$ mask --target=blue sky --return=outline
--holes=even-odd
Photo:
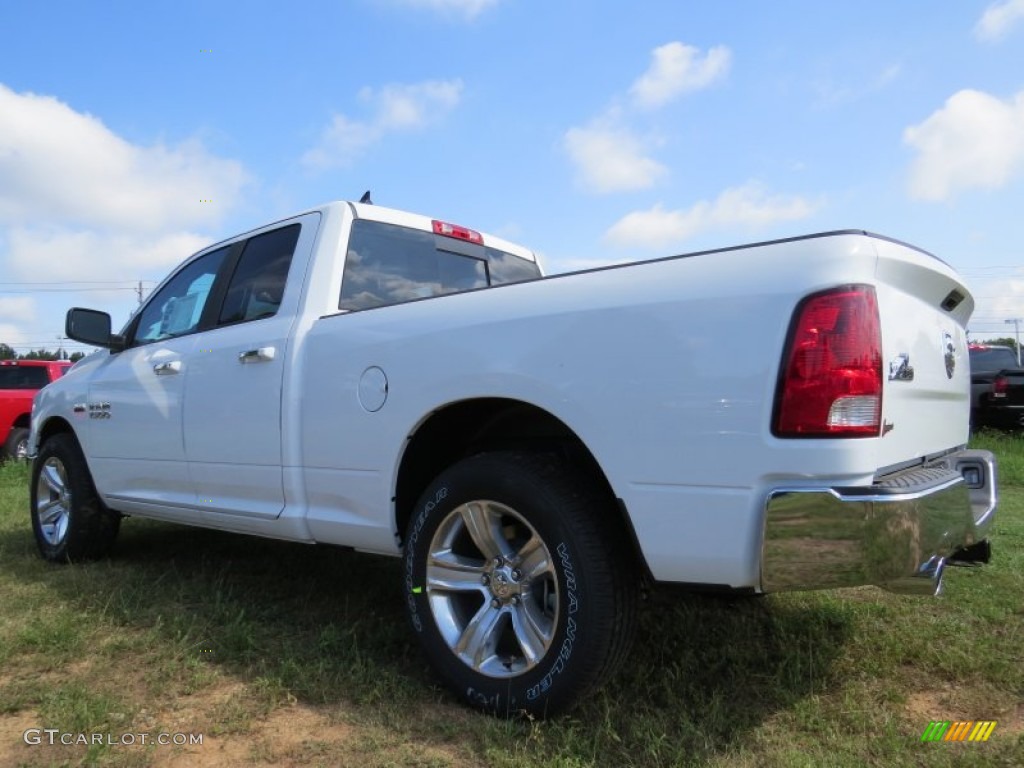
[[[861,2],[682,2],[678,0],[341,0],[291,3],[158,0],[149,3],[55,0],[49,3],[4,3],[0,12],[0,340],[18,348],[57,346],[67,306],[105,307],[121,322],[135,304],[138,281],[148,290],[189,253],[213,241],[331,199],[355,199],[370,188],[376,203],[420,212],[514,239],[541,253],[551,272],[840,228],[864,228],[911,242],[941,257],[963,273],[979,301],[971,337],[986,338],[1013,332],[1004,319],[1024,316],[1024,251],[1019,224],[1024,208],[1024,0]]]

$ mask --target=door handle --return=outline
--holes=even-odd
[[[159,376],[176,374],[180,372],[182,365],[180,360],[174,360],[155,364],[153,367],[155,374]]]
[[[276,349],[271,346],[250,350],[239,353],[239,362],[245,364],[245,363],[266,362],[274,359],[276,354]]]

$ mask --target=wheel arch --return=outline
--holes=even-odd
[[[71,424],[65,419],[58,416],[54,416],[46,421],[39,429],[37,439],[37,451],[47,439],[56,434],[63,433],[69,433],[81,446],[81,441]]]
[[[401,545],[414,506],[421,493],[443,470],[464,458],[479,453],[503,450],[524,450],[556,453],[574,465],[614,502],[623,531],[631,545],[632,552],[645,573],[649,571],[624,503],[618,498],[598,461],[580,437],[564,422],[546,410],[527,402],[506,398],[476,398],[453,403],[431,413],[409,436],[398,467],[393,503],[396,538]]]

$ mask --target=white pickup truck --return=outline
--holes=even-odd
[[[951,267],[920,250],[862,231],[834,232],[544,278],[531,251],[464,227],[368,204],[335,202],[217,243],[191,257],[162,283],[119,334],[112,334],[109,314],[80,308],[68,311],[66,336],[101,348],[36,396],[31,433],[31,517],[40,552],[51,561],[73,561],[107,554],[126,515],[403,557],[402,584],[412,626],[438,675],[465,701],[490,712],[544,715],[565,707],[606,678],[627,652],[642,589],[653,582],[748,593],[868,585],[936,594],[945,564],[986,562],[997,491],[993,455],[967,449],[970,382],[965,329],[974,301]]]

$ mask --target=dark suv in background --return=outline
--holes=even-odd
[[[1024,427],[1024,371],[1018,363],[1017,354],[1011,347],[974,344],[969,347],[972,387],[971,427],[988,426],[1007,428]]]

